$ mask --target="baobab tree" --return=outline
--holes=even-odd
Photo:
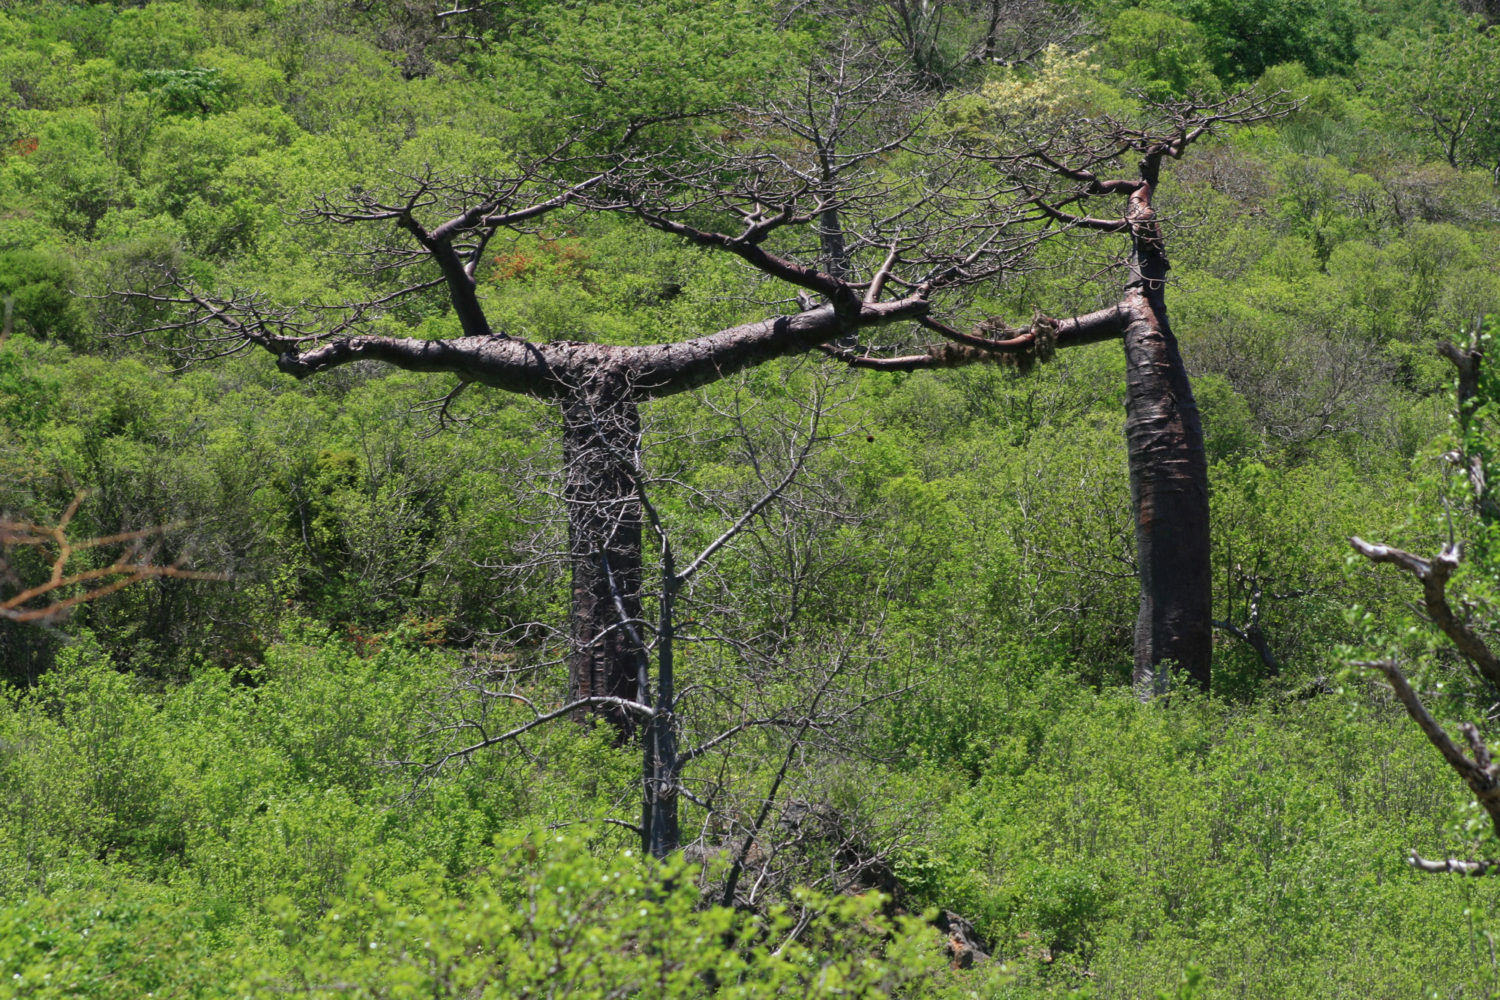
[[[611,565],[627,618],[638,616],[641,515],[629,468],[617,456],[636,454],[640,404],[707,384],[774,358],[822,347],[855,367],[912,370],[1000,360],[1029,364],[1064,346],[1121,338],[1128,358],[1127,430],[1142,598],[1135,636],[1135,680],[1144,690],[1162,687],[1159,664],[1171,660],[1204,688],[1209,684],[1211,628],[1206,465],[1197,410],[1166,314],[1167,253],[1152,201],[1163,162],[1225,128],[1282,115],[1287,103],[1245,94],[1211,103],[1184,102],[1159,108],[1142,124],[1100,118],[1061,128],[1015,109],[998,112],[989,133],[1006,135],[1008,148],[951,133],[934,145],[919,75],[884,61],[875,47],[846,42],[810,67],[797,87],[722,118],[718,129],[684,125],[668,156],[645,153],[658,119],[612,122],[568,138],[506,178],[455,179],[424,172],[381,194],[364,189],[320,201],[303,215],[309,223],[366,227],[374,235],[363,252],[369,268],[385,276],[424,268],[416,280],[360,301],[278,304],[257,293],[209,290],[175,278],[158,288],[125,293],[177,310],[170,320],[142,332],[187,336],[181,349],[195,357],[256,346],[273,353],[281,370],[301,379],[360,360],[458,376],[454,396],[476,383],[549,401],[561,416],[571,579],[570,702],[578,715],[601,714],[627,735],[637,678],[604,565]],[[537,343],[491,327],[481,269],[496,238],[535,231],[545,217],[574,211],[615,212],[712,253],[732,255],[783,295],[746,323],[673,343],[621,347],[569,339]],[[1026,267],[1040,241],[1073,231],[1123,234],[1131,240],[1124,294],[1112,307],[1077,317],[1039,317],[1022,330],[990,318],[962,332],[958,291]],[[374,327],[396,302],[441,287],[460,336],[432,340],[381,335]],[[857,347],[859,330],[912,323],[942,341],[917,356],[881,357]],[[1080,214],[1077,205],[1106,197],[1126,202],[1117,218]],[[1109,176],[1137,156],[1132,177]]]
[[[763,547],[777,527],[804,518],[826,520],[833,505],[811,464],[816,455],[864,432],[830,424],[855,395],[848,374],[814,362],[784,367],[779,374],[798,383],[784,405],[768,404],[748,387],[737,387],[726,407],[710,397],[699,402],[711,418],[670,436],[672,452],[710,450],[728,444],[755,470],[745,483],[717,489],[681,488],[687,455],[648,461],[618,455],[617,467],[633,476],[644,536],[642,612],[630,610],[606,552],[601,555],[619,625],[636,660],[638,683],[634,698],[616,705],[638,722],[641,754],[639,823],[613,818],[609,822],[636,829],[644,852],[663,858],[695,839],[735,845],[725,894],[733,902],[739,872],[778,853],[765,842],[768,821],[803,758],[857,742],[866,711],[903,691],[872,682],[865,667],[876,660],[881,626],[851,613],[836,633],[787,642],[746,610],[748,595],[737,591],[714,563],[734,550],[737,562],[755,567],[756,599],[799,600],[809,581],[766,582],[781,560]],[[437,747],[429,759],[406,762],[424,779],[450,766],[462,766],[482,751],[514,744],[565,717],[568,708],[537,700],[531,686],[534,666],[480,661],[458,674],[450,695],[428,710],[434,725],[423,735]],[[743,793],[724,782],[728,754],[741,737],[773,730],[787,743],[779,770],[763,794],[745,809]],[[704,830],[684,836],[678,806],[685,797],[703,811]],[[711,527],[687,548],[695,532],[681,522],[706,517]],[[843,868],[859,870],[873,862],[856,850]],[[679,501],[698,510],[684,519]]]
[[[622,621],[640,619],[642,515],[637,485],[641,404],[704,386],[765,362],[845,339],[865,328],[926,319],[945,296],[1025,264],[1032,246],[1053,234],[1015,223],[1028,212],[1000,186],[982,194],[952,192],[970,165],[955,154],[915,161],[899,173],[888,164],[920,126],[919,89],[869,46],[848,45],[810,67],[798,89],[756,107],[735,109],[727,125],[672,139],[670,156],[645,153],[656,120],[609,123],[578,133],[502,178],[444,178],[432,172],[401,178],[389,193],[364,189],[320,200],[302,215],[307,224],[362,227],[370,236],[358,255],[367,273],[411,278],[360,301],[276,303],[260,292],[204,288],[170,273],[155,287],[120,292],[166,312],[165,320],[133,332],[158,339],[192,361],[258,347],[272,354],[281,371],[300,379],[358,362],[375,361],[411,371],[450,373],[459,379],[450,399],[475,384],[544,400],[560,415],[571,586],[568,712],[603,717],[625,738],[633,731],[640,692],[636,652]],[[536,231],[546,217],[577,211],[615,213],[715,254],[735,257],[772,289],[757,319],[676,342],[625,346],[574,340],[533,341],[493,327],[486,313],[483,269],[495,240]],[[375,328],[397,303],[437,288],[442,290],[458,335],[434,340],[384,335]]]
[[[985,132],[1009,136],[1015,145],[1002,150],[985,141],[970,142],[966,154],[990,166],[1013,187],[1016,203],[1035,213],[1028,220],[1076,232],[1122,235],[1129,239],[1123,292],[1117,303],[1083,316],[1060,318],[1039,315],[1022,328],[992,317],[966,333],[925,316],[918,321],[942,338],[919,353],[891,357],[830,346],[824,350],[854,367],[909,371],[982,363],[1009,356],[1023,361],[1049,357],[1058,348],[1118,338],[1123,342],[1127,364],[1126,430],[1141,599],[1134,635],[1133,681],[1143,696],[1165,692],[1169,678],[1163,664],[1173,664],[1205,691],[1211,682],[1212,631],[1208,483],[1201,420],[1167,312],[1166,291],[1170,263],[1154,200],[1165,161],[1180,158],[1191,145],[1228,129],[1287,114],[1294,102],[1246,92],[1213,102],[1184,101],[1157,106],[1142,123],[1104,117],[1060,127],[1026,106],[997,110]],[[1091,215],[1085,206],[1103,200],[1124,203],[1118,213]]]

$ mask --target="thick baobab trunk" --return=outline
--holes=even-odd
[[[607,385],[580,389],[561,400],[571,580],[569,683],[571,699],[605,696],[633,700],[637,697],[639,659],[627,629],[621,621],[620,607],[638,625],[641,612],[641,514],[633,475],[641,431],[636,401]],[[634,718],[617,707],[606,705],[578,712],[580,722],[591,715],[609,722],[622,742],[633,733]]]
[[[1141,602],[1135,633],[1133,680],[1143,698],[1166,692],[1169,680],[1164,664],[1171,663],[1206,691],[1210,682],[1212,634],[1210,540],[1206,458],[1200,419],[1185,367],[1169,325],[1163,292],[1168,263],[1150,202],[1155,170],[1131,198],[1127,215],[1133,236],[1132,279],[1121,305],[1126,315],[1124,343],[1127,360],[1127,436]]]

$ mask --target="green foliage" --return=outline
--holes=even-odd
[[[1206,41],[1195,24],[1159,10],[1135,7],[1121,12],[1109,26],[1102,50],[1103,57],[1118,69],[1122,84],[1140,89],[1146,100],[1159,101],[1192,93],[1208,95],[1220,88],[1206,53]]]
[[[1353,0],[1311,4],[1290,0],[1144,0],[1138,3],[1106,0],[1099,5],[1106,10],[1137,7],[1162,12],[1194,24],[1205,39],[1216,76],[1225,81],[1252,81],[1268,68],[1281,63],[1300,62],[1312,73],[1320,75],[1348,71],[1356,57],[1355,40],[1360,27],[1360,12]],[[1130,31],[1140,22],[1127,21]]]
[[[1127,117],[1132,106],[1116,89],[1098,79],[1084,53],[1071,54],[1053,46],[1041,54],[1040,65],[1035,72],[1014,71],[997,76],[983,85],[977,94],[959,94],[945,105],[938,124],[964,141],[992,149],[1005,149],[1017,127],[1061,128],[1077,117],[1105,114]]]
[[[1389,128],[1414,136],[1455,167],[1478,165],[1500,178],[1500,117],[1494,110],[1500,99],[1500,30],[1457,19],[1446,30],[1400,33],[1389,41],[1372,44],[1361,60],[1361,74],[1379,88],[1390,103],[1387,118]]]
[[[797,39],[774,35],[764,7],[735,0],[657,0],[650,4],[608,2],[549,4],[539,8],[525,33],[518,33],[497,51],[493,68],[508,74],[519,111],[519,140],[528,148],[542,149],[567,127],[561,116],[576,117],[600,132],[589,142],[603,149],[622,135],[628,122],[695,115],[754,94],[781,57],[796,52]],[[666,131],[654,138],[658,143],[673,134]]]
[[[198,67],[189,69],[149,70],[141,74],[144,86],[160,99],[165,109],[171,114],[208,114],[222,109],[230,100],[229,88],[220,69]]]
[[[189,997],[222,997],[231,981],[225,955],[217,951],[216,916],[189,908],[170,891],[123,879],[112,884],[64,891],[51,898],[35,897],[0,907],[0,974],[13,996],[39,1000],[85,997],[111,1000],[171,994]],[[237,958],[251,965],[258,949],[253,939],[236,940]]]
[[[66,340],[77,334],[82,312],[71,292],[76,278],[72,263],[60,255],[28,250],[12,250],[0,254],[0,299],[8,305],[15,329],[26,331],[38,337],[54,336]]]
[[[107,52],[111,59],[124,68],[135,70],[183,70],[189,67],[192,56],[204,43],[192,4],[156,2],[139,8],[120,11],[111,22]]]
[[[1391,995],[1423,992],[1429,985],[1488,981],[1488,960],[1470,966],[1459,912],[1467,895],[1464,886],[1412,876],[1403,864],[1403,838],[1435,837],[1461,798],[1420,736],[1398,714],[1350,712],[1336,700],[1288,701],[1239,709],[1177,696],[1170,708],[1141,705],[1125,691],[1087,693],[1053,674],[1019,682],[988,682],[1008,692],[990,724],[989,755],[978,781],[946,798],[934,838],[948,860],[928,894],[971,916],[1019,978],[1000,996],[1064,996],[1079,988],[1107,995],[1150,995],[1194,961],[1202,968],[1201,996],[1301,996],[1342,987]],[[1371,946],[1430,956],[1412,965],[1364,962]],[[1418,912],[1447,912],[1451,921],[1423,924]],[[1316,781],[1298,777],[1308,765],[1319,769]]]
[[[426,872],[384,890],[358,883],[312,927],[286,926],[281,943],[294,958],[288,972],[264,976],[260,981],[274,989],[283,984],[320,996],[335,981],[339,992],[371,997],[514,996],[555,990],[570,997],[605,997],[640,991],[671,999],[724,994],[737,997],[884,997],[931,974],[937,955],[917,922],[904,922],[902,935],[879,915],[878,897],[829,900],[808,894],[760,919],[722,908],[700,908],[691,870],[681,859],[659,866],[643,865],[627,851],[613,857],[591,854],[587,832],[563,834],[533,834],[498,841],[483,874],[471,881],[462,899],[448,896]]]
[[[1023,129],[1051,139],[1083,119],[1135,117],[1139,102],[1248,83],[1308,99],[1296,117],[1202,143],[1166,166],[1158,202],[1174,262],[1168,301],[1205,420],[1212,471],[1215,615],[1244,628],[1253,586],[1280,678],[1227,629],[1217,637],[1214,697],[1142,707],[1124,692],[1136,603],[1119,345],[1069,350],[1024,378],[989,368],[858,378],[796,515],[770,510],[699,580],[693,632],[712,636],[730,612],[776,651],[752,672],[707,641],[681,653],[690,683],[794,700],[832,642],[869,692],[905,691],[861,711],[862,757],[808,743],[782,796],[806,814],[847,816],[892,863],[901,899],[784,894],[760,914],[721,912],[697,897],[719,862],[646,867],[622,852],[638,781],[639,752],[566,726],[417,775],[476,722],[455,670],[525,668],[525,696],[550,705],[564,694],[550,635],[567,605],[566,579],[537,553],[566,547],[552,498],[525,485],[557,466],[554,413],[472,387],[449,412],[472,423],[437,434],[422,405],[454,389],[446,377],[352,369],[298,385],[261,353],[170,373],[182,334],[106,340],[168,318],[151,304],[100,296],[178,274],[288,302],[338,302],[418,275],[352,274],[339,262],[399,233],[294,222],[315,195],[400,188],[412,174],[492,178],[581,126],[604,149],[632,116],[675,116],[770,96],[843,27],[831,17],[778,24],[763,4],[512,3],[432,29],[430,4],[78,3],[0,4],[0,297],[12,299],[15,330],[0,352],[0,512],[48,521],[84,486],[77,537],[154,526],[153,556],[231,575],[227,581],[160,580],[116,593],[43,630],[0,621],[0,660],[14,682],[0,712],[0,982],[27,996],[261,995],[285,990],[377,996],[632,992],[654,996],[1399,996],[1494,993],[1495,902],[1483,886],[1417,878],[1401,861],[1407,848],[1483,848],[1460,789],[1380,692],[1346,676],[1344,698],[1323,695],[1351,647],[1396,650],[1429,684],[1442,717],[1481,718],[1486,705],[1410,606],[1410,580],[1344,564],[1349,533],[1436,552],[1452,520],[1470,555],[1455,591],[1482,617],[1495,602],[1494,532],[1439,455],[1458,447],[1495,479],[1492,375],[1456,430],[1448,428],[1450,371],[1432,350],[1500,302],[1487,84],[1494,40],[1436,3],[1331,3],[1098,2],[1089,51],[1053,49],[944,96],[929,136],[999,152]],[[497,329],[628,345],[675,340],[733,325],[764,295],[736,264],[611,215],[576,213],[492,241],[476,277]],[[761,481],[732,425],[738,413],[777,427],[814,382],[806,367],[772,364],[732,383],[651,406],[648,454],[669,487],[661,509],[685,541],[705,545],[724,525],[716,496],[755,496]],[[975,315],[1082,312],[1119,294],[1110,259],[1066,235],[971,303]],[[709,858],[734,845],[788,749],[778,729],[751,733],[691,787],[716,813],[683,806]],[[953,908],[977,923],[997,962],[968,974],[932,968],[934,936],[881,909]],[[372,320],[375,332],[445,337],[457,327],[441,293],[424,293]],[[798,839],[784,871],[823,878],[843,834],[772,821],[762,840]],[[954,82],[983,5],[927,4],[948,18],[933,50]],[[1414,107],[1479,110],[1452,155]],[[692,121],[643,131],[637,141],[695,158],[707,147]],[[693,737],[735,724],[694,698]],[[35,553],[7,556],[19,579],[48,571]],[[512,704],[481,721],[525,718]]]
[[[3,973],[29,996],[129,996],[160,989],[210,996],[240,980],[248,992],[344,982],[371,996],[511,995],[550,983],[568,982],[571,996],[604,995],[628,982],[650,983],[665,996],[699,996],[718,987],[742,996],[885,996],[902,982],[920,986],[935,966],[933,939],[911,922],[886,921],[879,897],[825,899],[809,894],[763,916],[699,907],[695,871],[680,857],[663,869],[641,864],[597,832],[533,832],[513,807],[501,810],[510,829],[492,848],[477,807],[521,788],[480,767],[429,791],[436,801],[403,804],[406,779],[380,761],[410,757],[411,711],[430,700],[442,658],[396,636],[370,656],[341,641],[276,649],[249,689],[210,669],[165,694],[152,694],[86,644],[76,645],[36,691],[9,699],[0,714],[6,800],[0,809]],[[611,753],[598,744],[581,748],[576,770],[550,791],[581,801],[576,781]]]
[[[131,185],[107,156],[99,128],[89,115],[73,113],[45,117],[37,131],[35,149],[26,156],[12,156],[0,161],[0,188],[19,205],[31,210],[60,233],[75,237],[88,235],[111,206],[127,199]]]

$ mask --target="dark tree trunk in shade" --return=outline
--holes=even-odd
[[[640,439],[638,405],[619,388],[606,385],[582,389],[561,399],[571,588],[569,694],[572,700],[601,696],[634,699],[637,694],[638,655],[627,630],[621,625],[620,607],[637,624],[641,614],[641,515],[633,473]],[[578,711],[580,722],[593,713],[615,728],[621,743],[631,736],[635,719],[616,707]]]
[[[644,746],[643,846],[652,857],[664,858],[679,849],[681,840],[678,809],[678,795],[683,763],[680,755],[677,734],[675,680],[675,606],[681,583],[670,545],[663,545],[663,583],[657,638],[657,666],[656,715],[648,721]]]

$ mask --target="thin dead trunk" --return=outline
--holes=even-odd
[[[1002,10],[1001,0],[990,0],[987,26],[982,49],[981,60],[987,63],[995,61]]]
[[[1471,486],[1474,510],[1486,525],[1500,520],[1500,499],[1495,498],[1484,453],[1469,451],[1475,433],[1474,424],[1477,412],[1484,401],[1481,395],[1481,376],[1485,359],[1478,327],[1472,334],[1467,348],[1461,348],[1448,341],[1438,345],[1438,353],[1454,364],[1458,378],[1457,395],[1457,415],[1460,432],[1459,445],[1446,457],[1463,471]]]
[[[598,696],[632,699],[637,695],[637,653],[621,620],[621,607],[634,625],[641,619],[641,514],[631,465],[639,451],[640,423],[637,405],[622,387],[607,381],[572,392],[562,399],[565,496],[569,522],[569,558],[572,576],[569,667],[569,700]],[[622,744],[634,731],[634,718],[617,708],[608,706],[594,710],[615,729]],[[588,716],[580,709],[579,722]]]
[[[670,544],[663,546],[663,586],[657,640],[657,660],[656,713],[649,722],[646,737],[647,768],[645,775],[645,849],[653,857],[666,858],[680,847],[679,802],[678,789],[681,778],[682,764],[677,738],[675,710],[675,604],[681,581],[678,576]]]

